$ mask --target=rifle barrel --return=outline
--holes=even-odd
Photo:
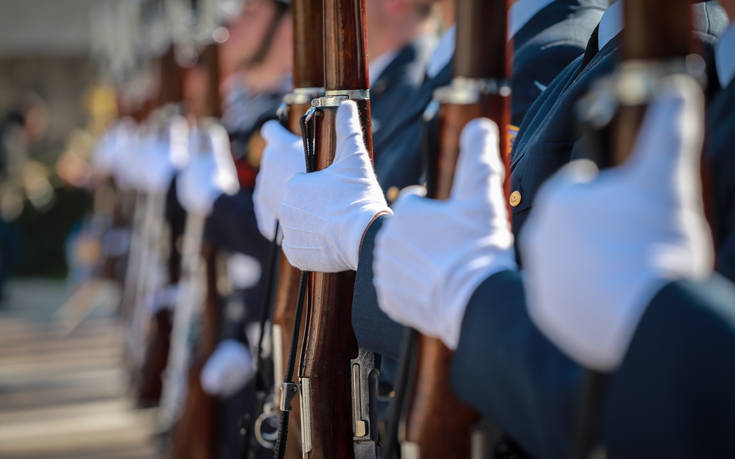
[[[450,197],[459,151],[460,134],[467,123],[478,117],[488,117],[499,125],[501,154],[506,164],[509,156],[506,125],[510,122],[510,92],[501,90],[510,75],[510,55],[507,37],[507,0],[458,0],[454,78],[451,86],[437,90],[434,100],[440,104],[438,115],[439,125],[439,141],[435,151],[430,154],[431,168],[436,172],[427,174],[427,197],[443,200]],[[449,378],[452,353],[439,339],[421,335],[418,341],[417,367],[412,397],[405,415],[404,435],[405,447],[417,449],[421,458],[463,458],[473,456],[471,437],[473,426],[480,417],[471,408],[457,399],[452,390]],[[454,96],[466,90],[477,96],[472,101],[460,100]],[[494,84],[495,90],[489,89]]]
[[[323,44],[322,0],[292,0],[293,22],[293,82],[295,88],[312,88],[323,87],[324,81]],[[298,124],[294,133],[300,133]]]

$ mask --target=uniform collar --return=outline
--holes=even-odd
[[[377,79],[378,80],[384,71],[392,62],[398,54],[398,50],[395,49],[385,52],[376,58],[371,60],[369,63],[369,82],[371,87]]]
[[[555,0],[518,0],[511,8],[509,12],[509,19],[508,38],[510,39],[540,11]]]
[[[439,41],[431,55],[427,64],[426,73],[429,79],[436,77],[440,72],[450,61],[454,53],[455,45],[455,25],[446,30]]]
[[[618,0],[606,9],[602,17],[598,31],[598,50],[601,50],[610,41],[622,31],[623,27],[623,0]]]
[[[724,88],[729,86],[735,76],[735,24],[734,22],[720,38],[716,48],[716,65],[718,77],[721,85]]]

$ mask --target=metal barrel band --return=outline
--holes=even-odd
[[[324,96],[316,98],[312,100],[312,108],[329,109],[335,109],[339,107],[342,102],[349,100],[361,101],[370,100],[369,90],[329,90],[325,91]]]
[[[284,96],[283,102],[289,105],[294,105],[301,104],[305,105],[310,103],[312,99],[320,97],[325,93],[324,88],[318,87],[309,87],[307,88],[294,88],[292,92]]]
[[[595,126],[605,126],[611,121],[619,107],[645,105],[652,100],[660,87],[661,79],[674,75],[687,75],[702,85],[706,85],[706,66],[702,56],[693,54],[683,58],[663,61],[624,61],[613,74],[597,82],[589,93],[579,101],[577,108],[578,118]]]
[[[509,97],[511,94],[511,87],[509,81],[504,79],[483,79],[475,78],[455,77],[449,86],[440,87],[435,90],[433,94],[433,100],[441,104],[450,104],[467,105],[479,102],[482,96],[489,95],[499,95],[503,97]]]
[[[370,100],[370,93],[369,89],[336,89],[332,90],[325,90],[325,97],[338,96],[344,96],[351,100]]]

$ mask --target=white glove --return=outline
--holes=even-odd
[[[142,142],[140,128],[129,120],[123,120],[126,122],[120,124],[120,128],[115,134],[113,150],[113,158],[111,158],[111,172],[114,177],[117,184],[121,189],[127,190],[140,188],[139,159],[142,155],[141,148]]]
[[[150,134],[141,142],[141,152],[136,169],[139,176],[139,184],[142,190],[151,193],[164,193],[172,179],[174,172],[174,168],[170,160],[170,148],[168,139],[161,137],[156,134]]]
[[[187,164],[190,157],[189,145],[190,133],[188,121],[182,115],[174,115],[170,121],[169,126],[169,141],[170,147],[169,156],[169,161],[176,170],[182,170]]]
[[[211,210],[214,201],[222,194],[234,194],[239,188],[237,173],[231,156],[228,136],[224,128],[218,125],[213,125],[206,130],[210,140],[211,152],[199,152],[192,155],[187,166],[178,177],[176,185],[178,198],[182,206],[190,213],[208,214]]]
[[[427,199],[418,195],[416,186],[403,191],[394,205],[394,216],[386,222],[376,238],[374,261],[374,282],[380,307],[391,318],[401,323],[415,328],[425,334],[438,337],[450,348],[455,349],[458,343],[464,311],[472,294],[483,280],[495,273],[516,268],[513,249],[513,237],[508,218],[503,189],[504,168],[499,153],[498,127],[486,118],[471,121],[463,130],[460,141],[461,149],[450,199],[443,201]]]
[[[206,393],[213,396],[228,397],[234,394],[248,383],[254,374],[254,366],[253,357],[249,349],[243,344],[235,340],[229,339],[221,342],[209,358],[201,372],[200,379],[201,384]]]
[[[305,159],[302,139],[283,127],[276,121],[269,121],[262,126],[261,135],[267,143],[263,153],[259,171],[256,179],[253,197],[255,213],[258,227],[262,235],[269,240],[273,239],[278,209],[283,199],[288,181],[296,174],[305,172]]]
[[[151,314],[155,314],[163,310],[173,310],[178,302],[179,300],[179,284],[177,283],[159,289],[149,293],[145,300]]]
[[[118,153],[117,150],[121,137],[125,135],[125,124],[128,120],[124,119],[119,121],[104,133],[100,138],[93,152],[92,161],[92,165],[95,170],[100,173],[106,175],[110,174],[114,172]]]
[[[336,116],[336,153],[332,165],[318,172],[296,175],[288,182],[285,195],[277,214],[283,230],[283,250],[292,265],[303,270],[323,272],[337,272],[357,269],[360,244],[365,229],[377,214],[390,212],[372,167],[364,142],[356,103],[347,100],[338,108]]]
[[[557,345],[570,356],[587,367],[605,371],[615,369],[622,361],[639,320],[648,304],[659,290],[670,281],[681,278],[702,278],[711,273],[713,261],[711,236],[703,216],[699,164],[703,132],[703,99],[695,83],[675,76],[664,83],[642,126],[634,151],[628,162],[620,167],[598,173],[596,168],[590,161],[577,161],[564,168],[539,191],[535,207],[521,235],[524,263],[527,270],[526,284],[529,313],[536,325]]]

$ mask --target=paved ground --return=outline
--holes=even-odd
[[[126,378],[121,366],[122,356],[122,329],[110,310],[103,307],[91,311],[62,305],[68,296],[63,283],[45,280],[15,280],[10,285],[8,299],[0,309],[0,458],[57,459],[61,458],[92,459],[155,458],[156,454],[151,435],[153,428],[153,412],[134,409],[126,396]]]

